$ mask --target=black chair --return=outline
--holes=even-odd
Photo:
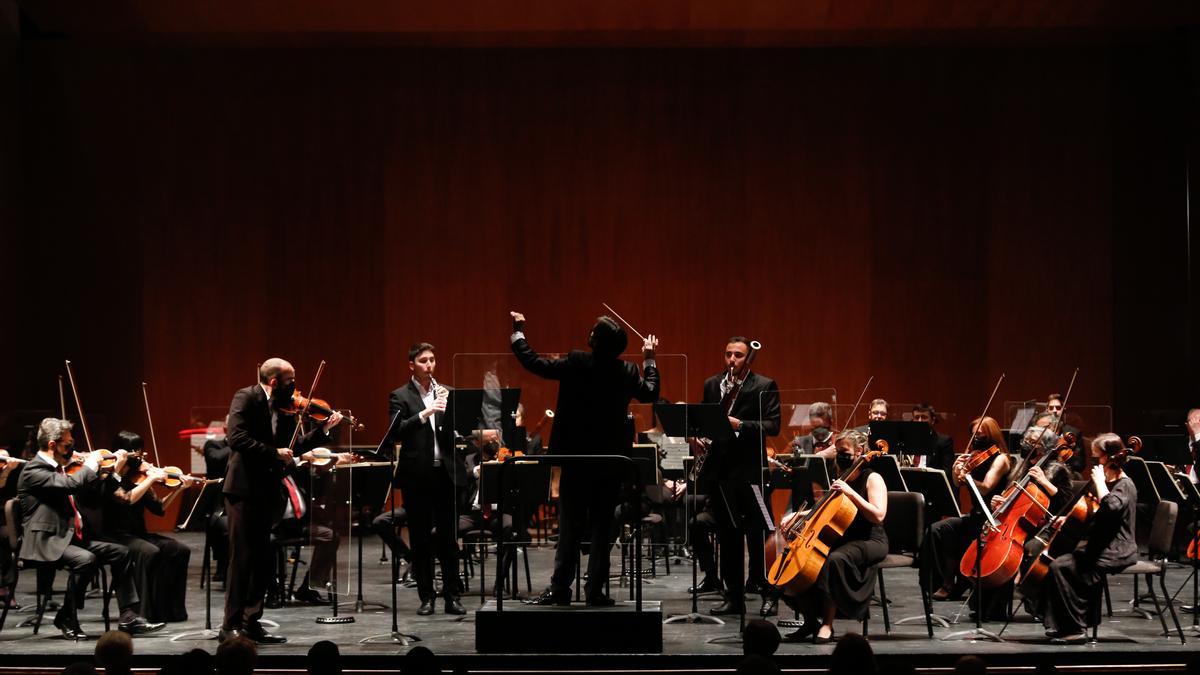
[[[1174,607],[1174,602],[1165,585],[1165,576],[1167,565],[1167,557],[1170,551],[1178,517],[1178,505],[1170,501],[1160,501],[1157,505],[1148,543],[1148,557],[1137,562],[1117,572],[1110,572],[1102,577],[1102,588],[1107,596],[1107,576],[1116,575],[1133,575],[1136,581],[1139,575],[1144,575],[1149,594],[1154,604],[1163,629],[1163,636],[1170,636],[1170,631],[1154,588],[1153,579],[1157,577],[1159,586],[1182,644],[1186,644],[1186,639]],[[1095,621],[1093,627],[1093,642],[1097,639],[1099,621]],[[1135,585],[1134,598],[1134,609],[1137,611],[1138,593]],[[1111,604],[1108,612],[1111,617]]]
[[[301,557],[303,547],[309,545],[308,537],[297,536],[283,537],[273,534],[271,539],[276,555],[276,574],[271,587],[268,589],[266,606],[270,608],[277,608],[293,599],[298,568],[300,564],[305,564]]]
[[[888,513],[883,525],[888,538],[889,548],[888,556],[874,567],[878,570],[878,591],[887,635],[891,633],[891,627],[884,571],[888,569],[919,568],[919,556],[925,531],[925,510],[924,495],[910,492],[889,491],[888,496]],[[928,590],[922,584],[918,584],[923,604],[928,637],[933,639],[932,604]]]

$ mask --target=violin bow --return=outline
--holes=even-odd
[[[86,444],[89,452],[94,451],[83,409],[81,403],[72,369],[70,360],[65,360],[65,364],[69,381],[80,418],[80,424],[83,430]]]
[[[858,398],[851,410],[847,418],[846,424],[843,428],[844,431],[849,426],[857,409],[861,403],[875,376],[871,375],[862,389]]]
[[[58,377],[58,388],[60,403],[61,419],[65,420],[67,416],[64,389],[64,383],[61,373]]]
[[[326,364],[326,360],[321,360],[315,375],[313,383],[309,390],[309,394],[305,405],[301,411],[297,414],[297,424],[294,430],[289,446],[289,450],[294,450],[299,437],[300,431],[303,425],[305,415],[307,414],[317,387],[319,383]]]
[[[153,422],[148,399],[147,386],[147,382],[142,382],[142,390],[145,407],[154,455],[154,462],[157,467],[162,467],[159,457],[156,440]]]
[[[970,453],[973,442],[978,437],[979,429],[982,423],[982,419],[986,416],[1002,382],[1006,378],[1006,374],[1002,373],[996,383],[991,394],[978,419],[979,420],[973,427],[972,433],[968,440],[964,453]]]
[[[1062,408],[1057,416],[1059,420],[1054,424],[1057,428],[1056,433],[1060,433],[1065,419],[1065,413],[1070,396],[1080,368],[1077,366],[1075,368],[1067,390],[1062,401]],[[1039,443],[1046,432],[1051,427],[1047,426],[1042,428],[1034,442]]]

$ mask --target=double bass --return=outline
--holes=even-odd
[[[858,512],[858,507],[842,491],[828,491],[807,514],[795,514],[781,525],[781,535],[786,544],[781,554],[772,565],[767,578],[771,584],[799,594],[810,588],[816,581],[831,549],[836,545],[853,522]],[[852,482],[872,460],[888,452],[888,443],[882,439],[875,442],[877,449],[863,453],[840,479],[846,482]]]

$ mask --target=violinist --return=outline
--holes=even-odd
[[[966,547],[976,540],[986,518],[978,506],[972,500],[968,515],[946,518],[933,524],[930,529],[926,552],[921,556],[925,569],[921,575],[922,582],[929,581],[938,587],[931,596],[935,600],[957,599],[968,586],[966,579],[959,579],[959,565]],[[950,479],[956,488],[972,480],[984,500],[1004,489],[1010,466],[1010,462],[1001,430],[995,419],[986,416],[972,421],[973,435],[970,451],[957,457],[951,466]],[[988,457],[968,471],[969,462],[976,453],[991,453]],[[965,511],[968,505],[960,503],[960,508]],[[999,451],[990,452],[993,447]]]
[[[817,401],[810,404],[808,412],[808,417],[810,433],[794,438],[791,443],[793,454],[816,455],[827,458],[834,458],[836,454],[836,449],[833,444],[833,434],[832,429],[833,417],[832,408],[829,403]]]
[[[222,642],[237,637],[244,637],[261,644],[286,643],[285,637],[268,633],[260,623],[266,592],[274,574],[275,553],[271,543],[271,529],[283,516],[286,501],[278,487],[286,469],[293,461],[293,450],[303,452],[329,442],[328,434],[343,418],[336,410],[325,422],[298,436],[293,449],[292,439],[301,420],[284,412],[294,406],[296,371],[290,363],[280,358],[269,358],[259,367],[258,384],[236,391],[228,415],[229,441],[232,450],[223,487],[230,541],[224,618],[219,637]]]
[[[19,558],[26,560],[56,564],[70,571],[73,593],[67,594],[53,622],[67,640],[87,640],[77,618],[77,607],[82,601],[86,583],[95,572],[97,565],[108,565],[112,571],[112,581],[120,610],[119,629],[130,634],[146,634],[161,629],[165,624],[148,622],[140,616],[139,596],[130,570],[130,552],[125,546],[96,539],[94,533],[88,531],[76,506],[75,496],[98,478],[102,451],[97,450],[77,457],[73,451],[72,422],[47,417],[40,422],[37,438],[38,453],[22,470],[18,486],[24,533]],[[64,469],[76,459],[81,460],[77,469],[70,473]]]
[[[19,610],[21,606],[16,602],[15,597],[9,597],[8,593],[10,585],[13,581],[16,573],[15,554],[11,549],[7,538],[0,538],[0,608],[6,604],[10,610]],[[6,448],[0,448],[0,506],[16,495],[17,478],[20,473],[18,469],[24,462],[12,460]],[[4,522],[4,515],[0,513],[0,525]]]
[[[100,539],[126,546],[131,554],[134,578],[139,590],[144,615],[149,621],[180,622],[187,620],[186,604],[187,572],[191,551],[187,545],[171,537],[148,532],[145,523],[145,511],[163,517],[168,501],[159,500],[152,487],[163,484],[167,473],[143,459],[142,453],[144,442],[142,436],[129,431],[121,431],[116,436],[113,447],[127,452],[119,458],[113,468],[111,477],[102,483],[103,528]],[[181,485],[167,499],[175,499],[185,487]],[[189,475],[182,484],[189,485],[194,481]]]
[[[784,590],[784,602],[804,615],[804,625],[784,638],[790,642],[811,638],[815,644],[831,643],[834,636],[834,619],[840,617],[860,621],[867,616],[878,573],[875,566],[888,555],[888,541],[883,525],[888,506],[887,487],[882,477],[865,467],[848,483],[839,478],[831,482],[830,491],[843,493],[857,508],[857,514],[838,542],[831,549],[815,583],[800,596],[790,595]],[[837,468],[840,474],[848,470],[862,454],[868,442],[867,436],[855,429],[839,433],[835,447]]]
[[[889,404],[885,399],[879,398],[871,400],[868,411],[868,423],[855,428],[856,431],[869,435],[870,428],[869,423],[873,421],[887,421],[889,413]]]
[[[955,459],[954,447],[952,437],[936,431],[937,413],[931,404],[925,402],[915,405],[911,412],[912,421],[928,423],[935,437],[933,452],[927,456],[922,456],[923,466],[927,468],[944,470],[949,473]]]
[[[744,613],[745,592],[763,593],[763,611],[769,614],[773,606],[765,572],[764,527],[759,522],[760,507],[756,501],[751,485],[761,485],[765,454],[766,438],[778,435],[780,427],[780,403],[776,381],[750,370],[750,342],[746,337],[736,336],[728,339],[724,352],[724,371],[705,380],[703,402],[724,404],[735,435],[732,439],[712,442],[698,482],[698,492],[709,495],[717,519],[721,577],[726,585],[725,601],[709,611],[716,616]],[[743,557],[748,549],[749,557],[748,579],[743,566]]]
[[[1074,552],[1058,556],[1052,563],[1040,599],[1039,613],[1047,630],[1046,634],[1056,643],[1080,643],[1088,640],[1086,629],[1100,622],[1101,574],[1123,569],[1137,561],[1137,547],[1135,539],[1135,512],[1137,493],[1133,481],[1122,471],[1130,452],[1116,434],[1106,433],[1096,437],[1091,443],[1091,454],[1095,463],[1089,474],[1090,486],[1099,502],[1099,508],[1091,520],[1086,543]]]
[[[1051,429],[1061,437],[1069,433],[1076,439],[1082,439],[1083,435],[1080,429],[1072,425],[1066,423],[1063,417],[1064,405],[1064,398],[1062,394],[1052,392],[1047,398],[1047,404],[1045,412],[1050,414],[1054,423]],[[1090,470],[1089,452],[1078,452],[1073,454],[1067,464],[1068,468],[1078,476],[1082,476],[1086,472]]]

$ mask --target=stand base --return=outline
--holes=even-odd
[[[372,644],[387,643],[407,646],[414,642],[420,642],[422,638],[396,631],[395,631],[387,634],[369,636],[358,641],[359,644]]]
[[[1006,641],[997,634],[984,628],[971,628],[973,629],[953,632],[940,639],[947,641],[962,639],[984,639],[1002,643]]]
[[[319,624],[346,624],[355,622],[355,618],[352,616],[335,616],[331,617],[319,617],[314,621]]]
[[[489,601],[475,612],[476,635],[475,646],[479,653],[553,653],[564,654],[593,653],[630,654],[661,653],[663,648],[661,603],[655,601],[643,601],[643,611],[637,612],[633,602],[619,602],[613,607],[508,605],[498,612],[494,602]]]
[[[669,624],[681,623],[694,624],[704,624],[723,625],[726,623],[719,617],[692,612],[687,614],[670,616],[662,622],[664,625]]]
[[[372,611],[381,611],[389,609],[389,605],[375,602],[367,602],[360,599],[353,601],[344,601],[337,604],[339,609],[349,609],[354,612],[362,612],[367,610],[367,608],[372,608]]]
[[[921,615],[914,615],[916,616],[905,617],[892,622],[895,625],[906,625],[912,623],[925,623],[925,616]],[[930,614],[929,618],[931,622],[943,628],[948,628],[953,624],[945,617],[938,614]]]

